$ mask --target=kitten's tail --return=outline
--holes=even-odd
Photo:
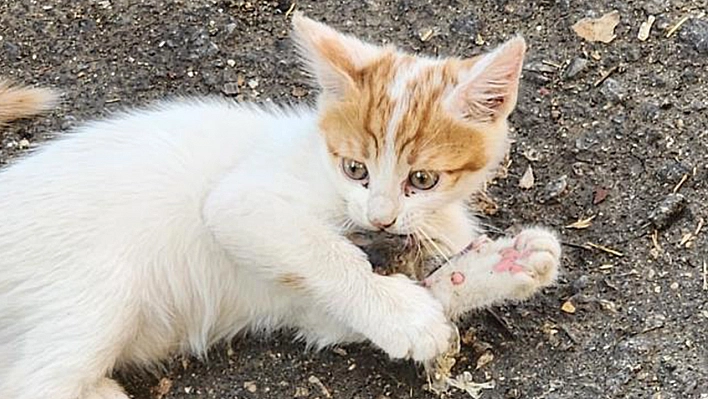
[[[13,85],[10,81],[0,78],[0,126],[17,119],[30,117],[50,110],[57,102],[59,97],[58,93],[46,88],[34,88],[18,85]]]

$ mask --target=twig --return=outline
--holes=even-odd
[[[672,191],[674,194],[678,192],[678,191],[688,178],[689,176],[689,174],[684,174],[681,179],[676,185],[673,189],[673,191]]]
[[[563,241],[561,241],[561,244],[566,246],[574,248],[587,250],[591,250],[591,249],[583,245],[569,242]]]
[[[703,287],[702,287],[704,291],[708,291],[708,267],[706,261],[704,261],[703,264],[703,271],[702,275],[703,279]]]
[[[654,248],[657,252],[656,251],[657,256],[657,258],[659,254],[663,252],[663,250],[660,244],[659,243],[659,235],[658,230],[654,230],[652,234],[651,235],[652,245],[653,243]]]
[[[619,67],[620,66],[616,65],[612,67],[599,78],[594,84],[595,88],[601,84],[615,72]]]
[[[492,309],[486,309],[488,316],[489,314],[492,318],[492,319],[496,321],[496,323],[502,327],[502,329],[508,337],[512,339],[516,339],[516,337],[508,323]]]
[[[288,18],[291,13],[292,13],[296,6],[296,3],[297,2],[293,1],[290,6],[288,10],[287,10],[285,14],[285,18]]]
[[[553,67],[557,69],[560,69],[562,66],[554,62],[546,60],[542,60],[541,63]]]
[[[694,236],[698,236],[702,229],[704,225],[704,219],[702,218],[700,218],[697,226],[694,232]]]
[[[571,333],[567,327],[563,325],[559,325],[558,327],[562,330],[571,341],[572,343],[577,345],[578,343],[578,341],[574,335],[574,334]]]
[[[624,257],[624,254],[620,252],[610,248],[597,244],[595,244],[591,242],[587,242],[585,245],[589,247],[620,257]]]
[[[683,17],[674,25],[667,31],[666,38],[668,38],[672,36],[681,26],[691,18],[693,17],[697,18],[701,18],[704,14],[704,12],[699,13],[699,14],[694,16],[690,14]]]

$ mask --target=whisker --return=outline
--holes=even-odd
[[[417,228],[417,230],[425,239],[436,251],[438,254],[444,258],[446,262],[449,262],[449,258],[432,239],[427,234],[423,229]]]
[[[422,228],[430,230],[430,234],[436,237],[452,252],[454,246],[451,240],[443,233],[438,229],[424,222],[420,224]]]

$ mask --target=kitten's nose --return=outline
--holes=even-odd
[[[370,220],[370,223],[375,227],[379,229],[383,230],[392,226],[396,223],[397,218],[394,217],[393,220],[387,221],[380,219],[378,219]]]
[[[382,230],[387,228],[393,226],[399,213],[399,207],[396,201],[384,195],[373,195],[369,198],[368,205],[367,217],[372,226]]]

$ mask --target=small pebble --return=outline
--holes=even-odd
[[[238,26],[234,23],[230,23],[225,25],[225,29],[228,35],[229,34],[233,33],[237,27]]]
[[[675,184],[686,174],[690,172],[690,169],[685,165],[673,159],[666,160],[664,163],[656,173],[657,178],[664,183],[668,183]]]
[[[574,293],[578,293],[585,289],[589,284],[589,279],[587,275],[583,275],[577,279],[572,283],[572,288]]]
[[[252,381],[248,381],[243,383],[243,385],[245,389],[252,393],[255,393],[257,390],[257,385]]]
[[[228,82],[223,85],[222,90],[221,90],[224,95],[230,96],[239,94],[240,90],[237,83],[233,82]]]
[[[708,21],[693,18],[686,22],[681,28],[679,35],[681,41],[691,45],[700,54],[708,55]]]
[[[291,92],[291,93],[294,97],[299,98],[306,96],[309,93],[308,90],[301,87],[294,87]]]
[[[609,101],[615,103],[619,103],[624,101],[627,94],[625,88],[616,80],[611,78],[607,78],[603,83],[600,88],[600,93]]]
[[[589,64],[589,60],[585,58],[579,57],[575,57],[569,64],[565,70],[563,76],[567,79],[571,79],[575,77],[585,70]]]
[[[673,193],[666,196],[662,201],[649,215],[649,221],[653,224],[656,229],[662,230],[668,227],[680,216],[686,205],[686,198],[681,194]]]
[[[557,199],[566,191],[568,184],[566,175],[564,175],[559,178],[555,180],[548,183],[544,188],[539,198],[539,203],[546,203]]]

